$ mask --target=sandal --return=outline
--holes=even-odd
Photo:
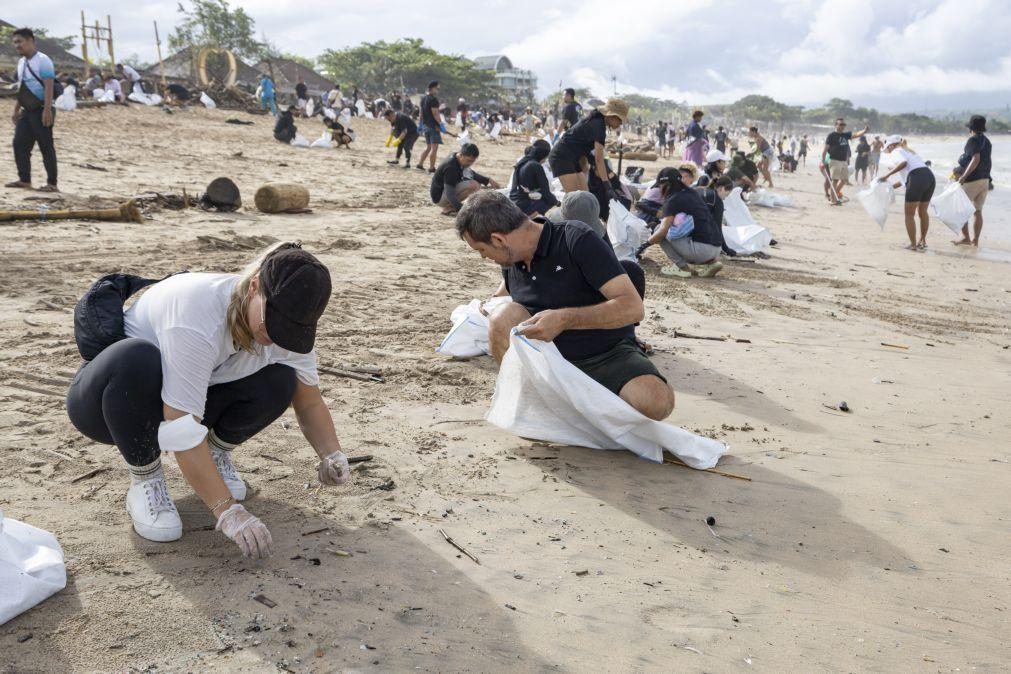
[[[716,261],[706,265],[704,265],[698,273],[699,276],[705,278],[711,278],[717,275],[723,268],[723,263]]]
[[[37,189],[37,191],[42,192],[53,193],[57,193],[60,191],[56,185],[48,184]]]
[[[690,278],[694,275],[690,271],[682,269],[674,265],[664,266],[660,271],[661,275],[678,278]]]
[[[5,188],[16,189],[32,189],[31,183],[26,183],[19,181],[12,181],[4,185]]]

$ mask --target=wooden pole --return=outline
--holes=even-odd
[[[88,55],[87,42],[86,23],[84,11],[82,9],[81,14],[82,54],[82,57],[85,63],[85,73],[84,78],[87,79],[90,75],[90,63]]]
[[[83,219],[143,223],[143,215],[132,200],[114,208],[105,209],[51,210],[0,211],[0,222],[27,221],[38,221],[70,219]]]
[[[167,87],[164,65],[160,48],[160,38],[156,21],[154,21],[154,27],[156,38],[156,44],[159,61],[162,92],[164,94]]]
[[[96,50],[98,54],[101,54],[102,50],[102,42],[100,25],[98,20],[95,20],[94,33],[94,38],[96,46]],[[101,69],[101,58],[99,55],[99,64]]]
[[[111,16],[107,14],[108,35],[107,39],[110,58],[112,64],[112,68],[115,69],[116,63],[114,55],[113,40],[112,28],[111,23]]]

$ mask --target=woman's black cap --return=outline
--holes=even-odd
[[[332,290],[330,274],[326,266],[312,255],[299,247],[280,248],[266,258],[260,272],[261,289],[266,300],[265,319],[267,333],[271,340],[281,348],[297,353],[306,354],[313,349],[318,321],[327,306]]]

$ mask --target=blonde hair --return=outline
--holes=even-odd
[[[248,308],[252,298],[249,291],[253,279],[259,277],[264,261],[273,253],[278,250],[301,247],[301,242],[279,242],[268,247],[241,272],[239,281],[233,290],[227,312],[227,322],[234,346],[239,349],[253,354],[255,347],[255,338],[248,320]]]
[[[686,161],[678,165],[677,169],[680,171],[686,171],[690,173],[693,179],[696,179],[698,176],[698,167],[694,162]]]

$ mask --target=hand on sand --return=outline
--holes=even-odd
[[[350,477],[350,471],[347,457],[343,452],[337,451],[322,459],[318,468],[318,475],[321,483],[330,486],[337,486],[346,483]]]
[[[565,310],[545,310],[536,314],[529,319],[521,323],[517,326],[519,333],[528,338],[548,342],[553,341],[568,325]]]
[[[268,529],[259,519],[250,513],[240,504],[233,504],[219,516],[216,528],[236,543],[243,552],[243,556],[257,559],[267,557],[272,554],[272,538]]]

